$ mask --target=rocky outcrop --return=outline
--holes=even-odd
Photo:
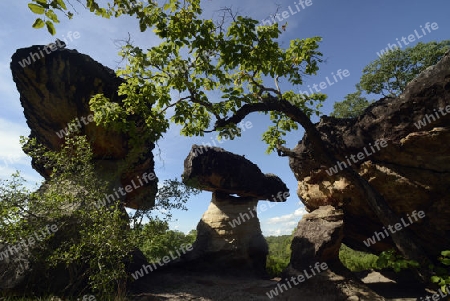
[[[70,130],[69,122],[76,121],[72,128],[77,128],[79,132],[87,137],[91,145],[96,174],[99,178],[107,181],[111,193],[103,201],[122,201],[130,208],[149,208],[153,206],[157,189],[157,179],[154,173],[154,162],[152,152],[155,144],[147,142],[144,150],[132,149],[130,136],[96,124],[93,119],[94,113],[90,110],[89,99],[96,94],[102,93],[114,102],[120,103],[121,99],[117,94],[118,87],[124,81],[115,75],[114,71],[102,65],[91,58],[74,50],[57,49],[48,53],[44,50],[44,46],[33,46],[28,48],[20,49],[12,56],[11,67],[13,78],[17,86],[27,123],[31,130],[30,138],[34,138],[50,150],[56,151],[60,149]],[[58,266],[50,271],[33,255],[33,248],[16,254],[11,251],[11,245],[0,243],[0,252],[4,255],[0,259],[0,289],[23,290],[31,290],[34,294],[41,290],[54,291],[63,291],[74,276],[66,266]],[[42,257],[48,245],[54,246],[77,237],[80,230],[78,220],[73,220],[73,206],[64,211],[66,224],[50,242],[39,247]],[[32,158],[32,167],[47,180],[52,172],[36,159]],[[137,249],[132,255],[134,259],[133,263],[127,262],[127,268],[132,269],[134,265],[140,265],[145,261]],[[24,151],[30,153],[31,145],[24,145]],[[45,182],[38,192],[49,189]],[[139,159],[133,159],[136,152],[142,154]],[[74,270],[81,272],[85,267],[77,266]],[[134,120],[138,126],[140,120]],[[76,189],[68,191],[75,193]],[[32,205],[30,210],[34,210]]]
[[[184,163],[183,181],[187,184],[200,189],[214,192],[219,191],[223,193],[234,194],[243,197],[252,197],[260,200],[285,201],[289,192],[285,184],[276,176],[272,174],[263,174],[257,166],[243,156],[241,156],[228,152],[220,148],[194,145]]]
[[[450,209],[448,205],[450,180],[450,101],[450,56],[448,52],[439,63],[427,69],[408,85],[403,94],[397,98],[384,98],[373,104],[360,116],[354,119],[339,119],[323,116],[316,127],[320,132],[327,148],[339,160],[333,170],[315,161],[306,135],[294,149],[296,156],[290,159],[290,165],[298,181],[298,195],[310,212],[324,205],[330,205],[343,209],[345,213],[344,242],[355,249],[367,249],[363,241],[379,232],[383,231],[383,227],[364,199],[362,191],[357,190],[340,172],[344,168],[353,168],[384,196],[389,205],[399,218],[404,220],[430,258],[436,258],[440,251],[450,248],[450,223],[447,217],[450,213]],[[389,236],[370,246],[372,252],[378,252],[395,247]],[[424,211],[425,217],[418,219],[412,218],[412,224],[408,217],[414,212]]]
[[[303,216],[296,229],[291,246],[292,253],[290,263],[290,267],[300,271],[307,268],[311,265],[324,262],[329,264],[335,261],[339,261],[339,251],[343,237],[343,212],[334,208],[333,206],[322,206],[312,212]]]
[[[257,209],[258,200],[268,199],[277,202],[284,202],[289,195],[287,187],[279,178],[272,174],[264,175],[258,167],[243,157],[231,153],[219,148],[211,148],[194,145],[184,163],[185,169],[182,177],[184,182],[194,187],[213,192],[212,200],[197,227],[197,237],[193,251],[187,254],[185,260],[193,263],[191,268],[211,270],[219,272],[225,271],[265,275],[266,257],[268,253],[268,246],[261,232]]]
[[[157,180],[154,174],[154,163],[152,151],[154,144],[147,142],[142,158],[134,161],[125,168],[120,165],[129,157],[131,148],[129,136],[101,126],[97,126],[93,119],[93,113],[90,109],[89,102],[90,98],[96,94],[102,93],[114,102],[120,102],[121,98],[117,94],[117,90],[123,80],[115,75],[114,71],[102,65],[86,55],[78,53],[76,50],[60,49],[45,52],[42,45],[17,50],[12,57],[11,66],[13,77],[20,95],[20,99],[28,125],[31,130],[30,138],[36,138],[38,142],[44,145],[51,150],[58,150],[64,140],[64,134],[60,131],[67,131],[68,123],[75,119],[81,134],[86,135],[91,142],[97,172],[99,177],[106,179],[111,183],[111,190],[130,185],[137,188],[126,193],[125,197],[121,196],[129,208],[148,208],[153,205],[157,187]],[[32,162],[33,168],[45,178],[49,177],[50,171],[33,158]],[[148,181],[141,181],[144,174],[153,175]],[[25,64],[24,60],[28,59],[31,64]]]
[[[17,287],[23,283],[27,275],[30,271],[29,262],[29,251],[25,250],[14,255],[14,248],[6,244],[0,243],[0,289],[12,289]]]

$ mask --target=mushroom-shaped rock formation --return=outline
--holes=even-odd
[[[194,145],[184,163],[185,170],[182,176],[184,183],[197,188],[213,192],[209,207],[202,217],[197,227],[197,239],[194,245],[194,250],[184,258],[195,263],[191,267],[196,268],[217,271],[232,271],[246,272],[250,274],[265,275],[266,257],[268,253],[268,246],[262,234],[257,214],[257,204],[259,200],[269,200],[273,202],[284,202],[289,195],[289,191],[285,184],[276,176],[272,174],[263,174],[257,166],[243,157],[226,151],[220,148]]]
[[[295,157],[290,159],[290,165],[298,181],[298,195],[310,212],[324,205],[330,205],[344,209],[344,243],[358,249],[370,249],[375,253],[395,247],[389,235],[385,235],[382,225],[363,197],[363,192],[358,190],[339,172],[344,168],[353,168],[379,192],[399,218],[399,225],[385,225],[386,229],[399,226],[408,228],[416,237],[420,245],[426,252],[429,258],[437,258],[442,250],[450,249],[450,214],[449,197],[450,175],[450,88],[450,51],[437,64],[426,69],[418,77],[408,84],[403,94],[396,98],[385,98],[373,103],[359,118],[349,119],[339,119],[323,116],[316,126],[329,151],[335,154],[339,161],[334,167],[324,166],[311,155],[311,147],[306,135],[294,149]],[[421,218],[417,218],[420,211],[426,215]]]
[[[110,181],[112,194],[113,188],[120,189],[119,198],[125,201],[127,206],[131,208],[148,208],[153,206],[157,188],[157,181],[154,171],[154,162],[152,152],[154,145],[151,141],[147,143],[145,153],[141,158],[123,171],[119,167],[130,153],[130,137],[125,134],[119,133],[101,126],[97,126],[93,119],[93,113],[89,108],[89,99],[96,94],[102,93],[112,101],[117,102],[122,101],[116,92],[123,80],[115,75],[114,71],[102,65],[86,55],[78,53],[76,50],[60,49],[53,51],[42,45],[17,50],[12,57],[11,67],[13,78],[17,86],[27,123],[31,130],[30,138],[37,138],[37,141],[51,150],[58,150],[63,142],[68,123],[75,119],[80,132],[88,137],[91,143],[98,176]],[[34,169],[46,179],[51,173],[33,159],[32,164]],[[125,194],[121,186],[127,189]],[[126,187],[131,184],[132,190]]]

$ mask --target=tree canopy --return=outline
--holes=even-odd
[[[157,142],[172,122],[182,126],[181,133],[188,136],[201,135],[209,131],[218,131],[221,136],[240,136],[240,130],[235,124],[252,112],[269,112],[273,124],[263,136],[271,151],[285,142],[282,137],[286,132],[297,128],[297,123],[280,110],[276,111],[268,107],[282,99],[301,110],[308,116],[314,113],[319,114],[318,110],[326,96],[319,93],[307,96],[296,93],[294,89],[282,91],[279,85],[281,79],[293,85],[302,85],[302,76],[316,74],[322,55],[318,50],[320,37],[292,40],[287,48],[283,49],[277,41],[281,34],[277,24],[269,26],[257,26],[258,21],[245,17],[235,15],[229,10],[223,9],[223,18],[216,22],[201,17],[200,1],[192,0],[181,2],[172,0],[161,8],[154,0],[147,3],[132,1],[115,1],[106,8],[102,8],[94,1],[87,1],[86,6],[92,11],[105,17],[126,14],[138,18],[141,32],[151,28],[162,41],[159,45],[144,50],[127,42],[120,53],[128,63],[126,67],[117,71],[118,75],[126,79],[126,83],[120,87],[119,94],[126,97],[122,103],[113,103],[100,94],[91,99],[91,106],[95,113],[105,109],[109,114],[96,114],[96,121],[134,134],[138,128],[135,117],[141,117],[145,124],[147,137],[140,136],[140,140],[147,138]],[[47,17],[46,12],[56,8],[68,12],[63,0],[44,5],[46,1],[36,0],[34,5],[40,5],[42,14]]]
[[[334,103],[334,110],[330,115],[337,118],[353,118],[358,116],[369,106],[371,102],[361,95],[362,92],[359,88],[356,92],[352,93],[346,95],[343,101]]]
[[[335,103],[333,112],[329,115],[339,118],[349,118],[358,116],[372,103],[360,94],[363,92],[376,94],[388,97],[398,97],[405,89],[407,84],[420,74],[424,70],[430,66],[435,65],[450,48],[450,39],[445,41],[424,43],[420,42],[413,47],[409,47],[404,49],[397,48],[387,52],[377,59],[369,64],[363,69],[363,73],[359,83],[357,85],[357,91],[346,95],[343,101]]]
[[[363,70],[363,74],[360,81],[361,88],[368,93],[380,94],[386,97],[398,97],[405,89],[407,84],[420,74],[424,70],[428,67],[436,64],[450,48],[450,40],[446,40],[439,42],[434,41],[427,43],[419,42],[413,47],[402,49],[397,48],[388,52],[368,65]]]

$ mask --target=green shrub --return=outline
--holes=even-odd
[[[346,244],[341,244],[339,255],[340,260],[347,268],[353,272],[359,272],[374,269],[377,267],[376,261],[377,263],[378,256],[368,253],[354,250],[345,245]]]
[[[409,260],[405,259],[403,255],[397,254],[399,253],[394,250],[387,250],[389,251],[384,251],[380,254],[378,259],[376,263],[376,268],[379,269],[392,268],[395,272],[399,272],[403,269],[407,269],[411,267],[415,267],[415,268],[419,267],[419,263],[413,260]]]
[[[438,284],[444,293],[448,293],[446,287],[450,282],[450,250],[445,250],[441,252],[441,256],[439,259],[440,263],[441,261],[442,266],[430,266],[430,269],[436,274],[432,276],[431,279],[432,282]]]
[[[109,193],[108,182],[99,178],[95,172],[90,145],[85,136],[67,136],[59,152],[48,151],[34,140],[21,140],[28,152],[38,164],[51,171],[51,176],[40,189],[35,192],[28,191],[25,180],[17,173],[9,179],[0,182],[0,241],[15,245],[23,238],[32,237],[35,231],[56,223],[59,231],[55,234],[49,235],[32,249],[30,260],[35,266],[43,267],[38,279],[31,280],[30,289],[34,291],[35,286],[45,293],[52,292],[66,296],[76,296],[83,292],[90,292],[101,300],[108,300],[115,297],[124,297],[126,293],[126,282],[131,279],[125,269],[125,262],[129,261],[132,252],[146,239],[152,247],[147,248],[155,252],[156,244],[161,249],[173,247],[169,244],[193,239],[175,231],[167,231],[163,222],[164,235],[159,244],[152,243],[160,233],[130,231],[130,217],[132,222],[132,229],[150,229],[150,226],[142,226],[142,218],[147,217],[152,221],[151,210],[138,210],[132,217],[128,215],[119,201],[109,204],[99,206],[98,201],[103,199],[105,195]],[[176,180],[166,180],[156,196],[156,206],[151,209],[166,213],[166,218],[170,220],[170,209],[183,209],[183,205],[190,193],[198,193],[198,190],[186,187]],[[41,287],[35,281],[51,278],[55,269],[63,269],[71,276],[63,289]]]
[[[283,270],[288,266],[290,259],[289,257],[285,258],[276,257],[272,255],[269,254],[267,258],[266,266],[266,270],[270,277],[276,277],[280,276]]]
[[[195,231],[191,231],[187,236],[182,231],[170,230],[167,220],[154,219],[134,231],[141,237],[139,240],[139,248],[150,262],[162,258],[171,252],[175,253],[174,251],[179,249],[181,245],[193,244],[196,238]]]
[[[292,236],[290,235],[284,235],[280,236],[273,236],[265,237],[269,247],[269,254],[267,258],[266,265],[266,270],[270,277],[275,277],[280,276],[281,272],[287,267],[290,261]]]

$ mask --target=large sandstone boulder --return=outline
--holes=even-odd
[[[449,194],[450,180],[450,85],[450,53],[447,53],[439,63],[427,69],[408,85],[404,93],[399,98],[384,98],[373,104],[360,116],[354,119],[340,119],[324,116],[316,126],[320,132],[327,148],[342,164],[336,163],[335,171],[314,160],[307,134],[294,149],[296,157],[290,159],[290,165],[298,181],[298,195],[310,212],[324,205],[331,205],[343,209],[345,214],[344,242],[355,249],[367,249],[363,241],[381,231],[383,226],[372,211],[363,196],[363,192],[356,189],[340,172],[345,167],[342,162],[349,164],[377,190],[381,193],[398,217],[406,219],[408,226],[430,258],[436,258],[441,250],[450,248]],[[370,246],[372,252],[378,252],[395,247],[389,236]],[[407,217],[414,212],[424,211],[425,217],[410,223]],[[374,144],[378,141],[379,146],[382,142],[386,146],[377,148]]]
[[[258,200],[270,200],[274,202],[284,202],[289,195],[287,187],[279,178],[272,174],[264,175],[258,167],[245,158],[215,147],[206,147],[194,145],[184,163],[185,169],[182,176],[185,183],[194,187],[212,192],[212,200],[197,227],[197,238],[192,252],[188,253],[185,260],[196,263],[191,264],[192,268],[222,272],[234,272],[256,274],[260,276],[265,275],[266,257],[268,253],[268,246],[261,232],[257,209]]]
[[[134,161],[125,168],[121,165],[130,153],[131,148],[129,136],[101,126],[97,126],[93,119],[93,113],[89,108],[89,99],[96,94],[101,93],[115,102],[120,102],[121,98],[117,94],[117,90],[123,80],[115,75],[114,71],[102,65],[86,55],[78,53],[76,50],[60,49],[41,56],[29,65],[22,68],[20,62],[30,56],[43,51],[44,45],[18,49],[14,54],[10,65],[13,77],[20,95],[20,99],[28,125],[31,130],[30,138],[37,138],[37,141],[51,150],[58,150],[63,142],[65,135],[60,131],[68,129],[68,123],[75,119],[81,134],[86,135],[91,142],[97,174],[111,183],[111,190],[130,185],[137,187],[119,198],[125,201],[127,206],[133,208],[148,208],[153,206],[157,188],[157,180],[154,174],[154,163],[152,151],[155,145],[151,142],[147,143],[142,158]],[[47,169],[33,158],[32,163],[33,168],[47,179],[51,171]],[[152,174],[150,181],[141,181],[144,174]]]
[[[325,262],[329,264],[335,261],[339,261],[339,251],[343,237],[343,211],[336,209],[332,206],[322,206],[312,212],[303,216],[296,229],[291,246],[292,253],[291,254],[290,267],[300,271],[318,262],[320,263]]]
[[[291,246],[292,253],[289,265],[283,272],[283,280],[278,286],[295,283],[295,279],[302,282],[297,284],[298,289],[307,291],[302,293],[301,300],[319,300],[324,291],[329,295],[322,300],[376,300],[381,301],[385,299],[381,297],[364,284],[352,273],[341,264],[339,257],[339,252],[342,240],[344,236],[344,215],[342,211],[330,205],[326,206],[322,206],[308,214],[304,215],[298,225],[293,238]]]

